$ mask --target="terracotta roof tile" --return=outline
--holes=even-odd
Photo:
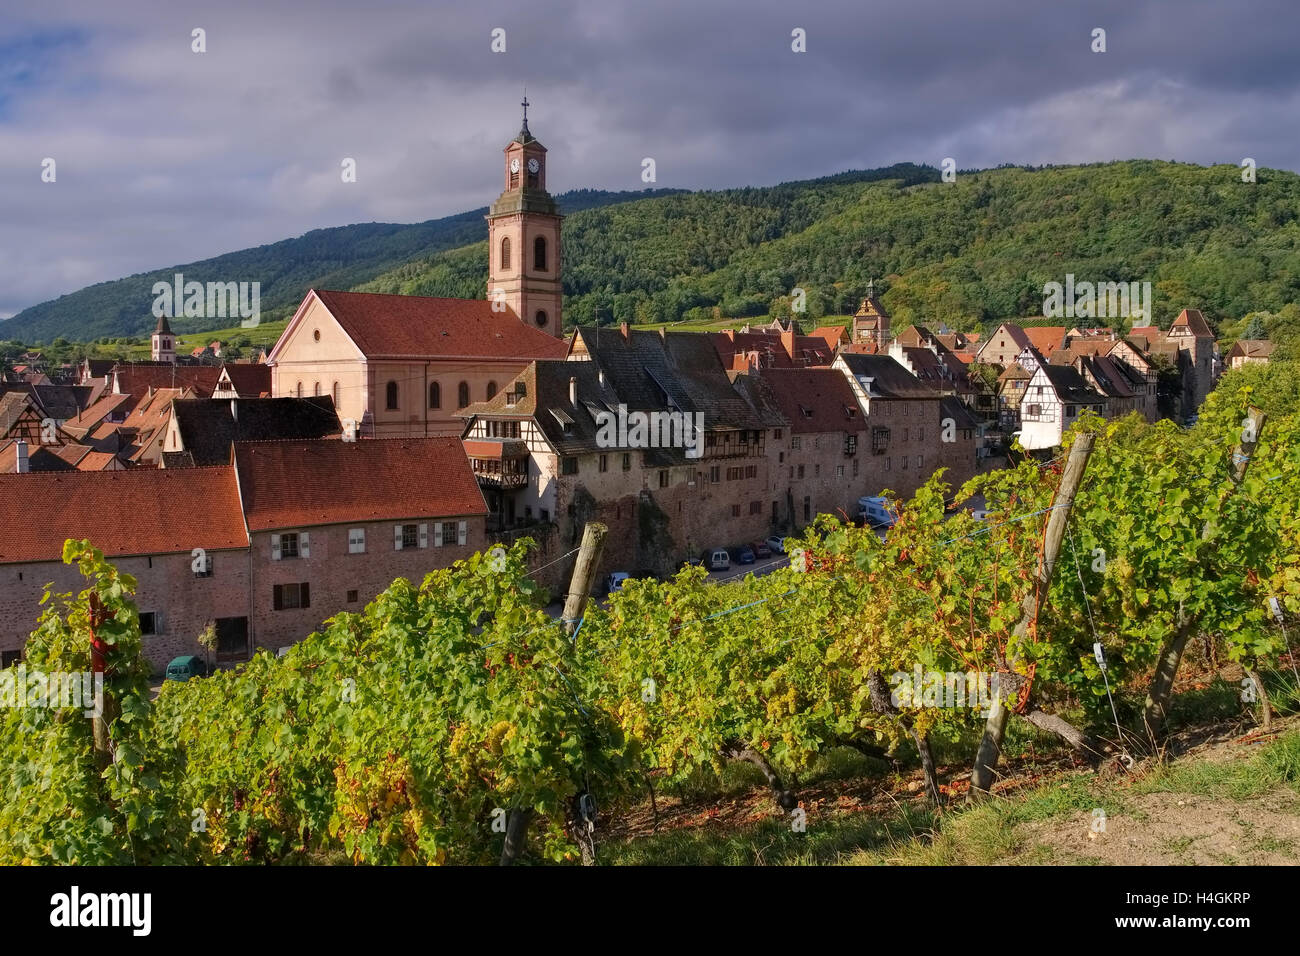
[[[862,414],[850,385],[842,373],[833,369],[765,369],[757,377],[767,386],[794,433],[838,431],[859,431],[863,426]]]
[[[338,440],[259,442],[236,442],[234,454],[248,527],[254,531],[352,522],[484,515],[488,511],[460,440],[454,437],[434,438],[372,439],[349,442]]]
[[[522,321],[512,312],[494,312],[487,300],[423,297],[401,295],[312,290],[367,358],[426,357],[457,357],[530,359],[563,358],[567,350],[567,343]]]
[[[163,554],[188,551],[195,547],[216,550],[247,547],[247,538],[242,520],[233,467],[226,467],[172,471],[152,469],[117,471],[86,471],[0,476],[0,519],[7,531],[0,539],[0,563],[60,561],[66,538],[87,538],[108,556]],[[32,501],[48,502],[50,507],[32,508]]]

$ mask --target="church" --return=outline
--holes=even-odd
[[[546,188],[547,150],[529,131],[525,98],[522,129],[503,149],[503,191],[489,209],[489,278],[485,299],[439,298],[310,289],[268,357],[274,397],[332,396],[340,419],[356,423],[357,434],[366,437],[459,436],[464,423],[457,413],[471,404],[489,400],[535,359],[563,359],[567,352],[563,321],[561,214]]]

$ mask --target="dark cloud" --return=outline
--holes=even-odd
[[[1300,67],[1293,49],[1300,18],[1292,0],[1060,3],[1002,0],[890,4],[828,0],[775,4],[681,0],[568,0],[458,4],[332,0],[188,5],[125,0],[99,5],[50,0],[6,15],[0,36],[0,314],[100,281],[354,221],[416,221],[483,205],[499,190],[499,150],[518,127],[518,99],[528,85],[533,129],[551,149],[551,188],[640,188],[641,159],[656,158],[659,185],[709,188],[778,182],[907,160],[934,164],[951,155],[962,169],[1012,163],[1075,163],[1143,156],[1209,163],[1255,158],[1261,166],[1300,169]],[[357,160],[358,183],[343,185],[338,172],[345,156]],[[40,183],[40,162],[57,160],[58,183]],[[208,53],[191,53],[191,30],[206,29]],[[506,29],[507,53],[490,53],[491,30]],[[791,53],[791,30],[807,31],[807,54]],[[1107,53],[1091,53],[1091,30],[1106,29]]]

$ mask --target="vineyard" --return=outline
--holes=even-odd
[[[596,860],[605,820],[736,760],[756,766],[771,789],[773,814],[801,815],[799,782],[815,761],[842,747],[867,756],[920,762],[934,804],[954,799],[935,771],[931,742],[970,742],[971,798],[990,791],[1008,721],[1030,721],[1094,767],[1126,766],[1161,750],[1183,650],[1196,641],[1244,669],[1260,722],[1297,704],[1286,625],[1300,613],[1300,450],[1295,416],[1260,414],[1247,387],[1219,388],[1192,429],[1090,418],[1075,426],[1059,458],[981,475],[955,490],[936,477],[903,506],[886,538],[823,516],[789,545],[790,565],[771,574],[718,584],[689,567],[669,581],[631,580],[605,604],[555,622],[526,570],[527,541],[432,573],[420,584],[398,580],[360,613],[340,613],[280,659],[261,651],[243,668],[164,687],[150,702],[131,579],[108,564],[90,542],[68,541],[64,560],[78,564],[88,583],[81,594],[53,595],[27,647],[27,669],[104,672],[107,701],[102,719],[53,708],[5,708],[0,776],[0,863],[478,863]],[[899,693],[900,679],[917,671],[995,676],[998,696],[989,707],[937,706],[928,689]],[[983,494],[989,514],[982,522],[951,505]]]

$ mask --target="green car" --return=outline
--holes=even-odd
[[[168,664],[165,674],[165,680],[185,681],[195,677],[207,676],[207,664],[201,657],[194,655],[176,657]]]

